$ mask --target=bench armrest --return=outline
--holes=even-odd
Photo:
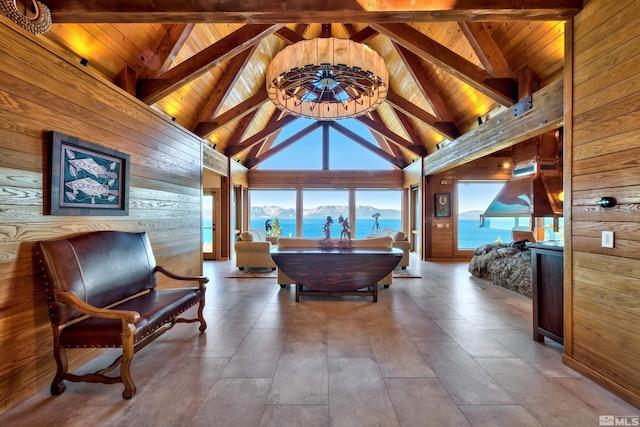
[[[205,291],[205,284],[209,282],[208,277],[204,276],[198,276],[178,275],[166,269],[165,267],[157,265],[154,271],[159,272],[175,280],[190,281],[198,281],[200,290]]]
[[[131,310],[106,309],[93,306],[85,302],[72,292],[64,291],[55,291],[56,299],[69,305],[81,313],[94,317],[120,319],[132,324],[139,320],[140,316],[138,312]]]

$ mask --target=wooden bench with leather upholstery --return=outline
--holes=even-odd
[[[97,231],[61,240],[41,241],[34,245],[36,268],[42,275],[52,324],[54,345],[53,352],[58,369],[51,385],[51,394],[58,395],[65,391],[64,380],[124,384],[123,398],[128,399],[134,396],[136,388],[130,373],[130,366],[135,353],[179,322],[199,322],[201,333],[207,326],[203,317],[206,277],[175,275],[156,263],[146,232]],[[109,366],[95,373],[76,375],[68,372],[66,348],[114,348],[122,348],[122,354]],[[157,273],[162,273],[173,280],[197,282],[197,287],[157,289]],[[199,303],[197,318],[187,319],[178,317],[182,312]],[[107,376],[118,364],[120,368],[120,376]]]

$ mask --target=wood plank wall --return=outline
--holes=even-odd
[[[55,371],[50,323],[43,293],[33,274],[31,246],[37,240],[58,238],[94,230],[148,231],[158,263],[183,274],[200,274],[202,270],[200,225],[201,219],[201,141],[111,84],[93,75],[90,71],[51,52],[40,43],[41,38],[23,31],[0,15],[0,165],[0,414],[49,385]],[[48,136],[51,129],[130,154],[131,161],[129,215],[118,217],[93,216],[71,217],[45,215],[43,201],[46,196]],[[72,354],[70,365],[74,366],[98,354],[81,351]]]
[[[565,274],[571,275],[565,282],[566,307],[565,336],[571,340],[565,343],[565,363],[599,382],[640,408],[640,264],[640,137],[640,51],[640,2],[633,0],[614,2],[591,0],[585,1],[584,8],[573,20],[573,47],[572,100],[568,106],[572,111],[571,188],[571,233],[569,266],[565,265]],[[615,232],[615,248],[601,248],[601,233],[604,229]],[[603,196],[616,197],[618,206],[608,209],[599,208],[597,201]]]

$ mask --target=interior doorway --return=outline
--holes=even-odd
[[[203,195],[202,224],[202,244],[203,258],[209,260],[214,260],[218,259],[220,242],[216,235],[216,225],[220,219],[219,204],[219,193],[217,190],[204,190]]]

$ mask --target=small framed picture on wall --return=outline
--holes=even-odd
[[[435,193],[434,197],[435,215],[437,217],[451,217],[451,204],[450,193]]]

